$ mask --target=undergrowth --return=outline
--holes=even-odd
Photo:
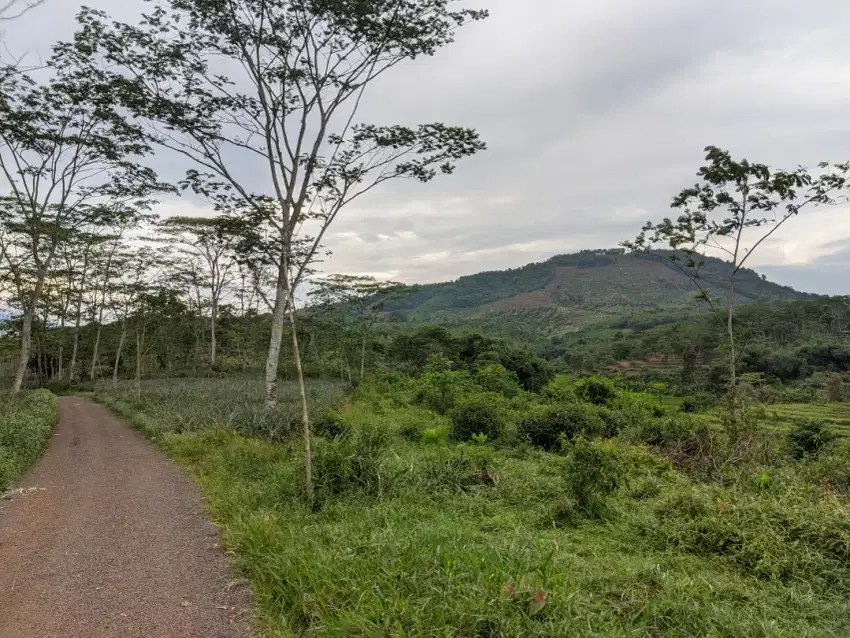
[[[0,492],[4,491],[17,478],[26,472],[30,465],[40,457],[51,440],[53,429],[57,422],[59,411],[57,397],[47,390],[36,390],[5,398],[0,398]]]
[[[223,380],[181,385],[150,382],[136,400],[130,388],[96,395],[140,427],[201,484],[212,517],[222,526],[224,543],[251,582],[258,605],[258,632],[271,636],[850,636],[850,510],[850,449],[843,440],[824,442],[817,454],[795,459],[790,446],[755,430],[744,445],[730,447],[720,432],[699,415],[673,415],[649,395],[612,394],[608,385],[586,383],[577,390],[561,379],[540,396],[506,388],[499,370],[488,372],[486,387],[465,376],[457,388],[434,372],[421,381],[406,378],[361,385],[347,404],[338,389],[312,388],[316,426],[314,472],[317,498],[312,507],[303,500],[302,449],[297,439],[283,434],[248,436],[239,408],[250,414],[256,391],[234,388],[245,381]],[[287,419],[285,410],[260,430],[261,435]]]

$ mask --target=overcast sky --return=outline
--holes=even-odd
[[[509,268],[584,248],[610,247],[635,235],[644,221],[666,216],[672,195],[694,182],[705,145],[718,145],[741,157],[784,168],[850,160],[850,2],[844,0],[526,0],[482,0],[473,6],[490,8],[491,18],[461,30],[457,42],[432,58],[397,68],[375,85],[361,113],[363,120],[383,124],[439,121],[478,128],[490,150],[463,162],[455,174],[425,185],[405,183],[376,192],[342,213],[327,242],[334,255],[324,266],[327,271],[370,274],[411,282],[441,281],[484,270]],[[850,208],[819,209],[791,222],[755,255],[750,264],[773,280],[812,292],[850,295]],[[5,44],[14,54],[45,55],[53,41],[71,37],[78,0],[47,0],[47,4],[6,27]],[[129,20],[145,4],[138,0],[91,0],[87,3]],[[163,214],[199,212],[200,203],[177,200],[162,203]]]

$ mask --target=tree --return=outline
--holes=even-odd
[[[338,274],[333,274],[314,281],[315,291],[310,295],[315,297],[321,310],[341,307],[344,312],[341,319],[350,319],[355,323],[360,343],[360,380],[365,377],[366,356],[368,341],[375,325],[381,318],[383,308],[387,300],[400,298],[412,290],[403,284],[396,282],[381,282],[370,276],[357,276]],[[344,332],[345,326],[339,325],[340,330]]]
[[[5,230],[0,251],[17,289],[22,312],[20,360],[12,391],[20,391],[30,358],[32,321],[59,246],[80,229],[90,225],[103,225],[107,220],[132,217],[150,204],[148,197],[160,187],[153,171],[135,162],[150,150],[139,129],[126,121],[113,106],[109,96],[54,57],[47,63],[51,76],[42,84],[13,67],[0,68],[0,173],[5,179],[9,193],[0,198],[0,219]]]
[[[210,329],[209,362],[212,367],[216,367],[216,325],[219,308],[223,297],[233,281],[237,271],[236,256],[234,250],[237,240],[225,218],[203,218],[173,217],[163,221],[159,226],[160,230],[176,244],[185,257],[181,268],[188,276],[198,291],[198,311],[201,312],[200,288],[208,293],[210,313]]]
[[[668,259],[695,284],[698,290],[698,296],[705,302],[723,330],[727,341],[729,378],[727,417],[730,436],[733,440],[739,436],[740,415],[736,370],[743,349],[739,343],[735,325],[737,276],[757,248],[789,220],[805,209],[834,204],[847,188],[850,163],[831,165],[824,163],[818,164],[823,173],[815,177],[802,167],[792,171],[772,170],[768,166],[743,160],[735,161],[727,151],[711,146],[705,148],[706,164],[696,173],[702,180],[692,187],[682,190],[673,200],[671,207],[682,212],[675,220],[667,218],[658,223],[648,222],[634,241],[623,242],[623,246],[638,251],[647,251],[660,244],[675,251]],[[706,251],[725,253],[731,266],[725,297],[713,298],[701,283],[700,272]]]
[[[289,259],[298,240],[308,238],[311,253],[317,252],[326,231],[346,205],[386,181],[405,177],[427,183],[438,174],[452,174],[456,161],[485,148],[474,130],[437,123],[415,127],[356,124],[354,119],[367,87],[377,78],[404,61],[427,55],[452,42],[458,27],[486,17],[487,11],[451,8],[454,0],[165,0],[137,25],[111,23],[104,13],[85,8],[79,17],[82,28],[64,51],[81,68],[96,74],[106,67],[107,85],[129,110],[146,123],[152,140],[187,158],[191,164],[185,186],[219,204],[223,200],[274,227],[280,258],[276,279],[273,318],[265,371],[266,405],[277,404],[277,371],[287,309],[294,308],[294,292],[312,258],[293,269]],[[303,387],[294,311],[289,313],[299,385]],[[309,444],[309,416],[303,391],[305,443]]]
[[[29,11],[40,5],[44,4],[45,0],[0,0],[0,21],[5,21],[15,19],[20,17]]]

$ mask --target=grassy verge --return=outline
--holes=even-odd
[[[151,382],[137,399],[129,388],[96,396],[142,429],[201,484],[212,516],[223,528],[224,542],[252,583],[259,609],[259,633],[270,636],[850,636],[850,514],[843,496],[817,491],[810,466],[776,462],[771,466],[751,465],[719,482],[700,482],[678,471],[646,447],[619,440],[584,449],[590,462],[595,451],[615,457],[625,473],[612,497],[586,515],[576,515],[576,460],[568,471],[562,456],[521,445],[452,443],[440,435],[450,425],[447,418],[400,400],[357,401],[334,421],[318,423],[314,457],[318,507],[310,510],[302,501],[301,450],[296,443],[243,436],[252,424],[275,428],[238,400],[256,400],[259,390],[234,381],[177,384]],[[314,406],[337,401],[336,390],[317,385],[312,391]],[[334,428],[349,429],[347,434],[331,437]],[[829,471],[845,474],[847,464]]]
[[[13,481],[26,472],[30,465],[40,457],[50,442],[54,427],[58,419],[58,398],[47,390],[36,390],[0,400],[0,492],[4,491]]]

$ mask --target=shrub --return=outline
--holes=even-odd
[[[560,375],[545,386],[544,391],[545,396],[562,403],[573,401],[576,397],[575,386],[567,375]]]
[[[446,443],[450,430],[448,427],[440,427],[436,428],[429,428],[423,431],[421,437],[423,443],[433,445],[441,445]]]
[[[332,440],[315,440],[313,456],[313,476],[315,489],[316,503],[321,506],[334,496],[347,493],[357,493],[371,497],[382,497],[384,489],[381,472],[381,460],[389,440],[389,432],[380,428],[363,427],[349,431],[347,434]]]
[[[491,440],[498,438],[507,422],[507,412],[502,396],[494,393],[480,393],[466,396],[450,411],[449,415],[452,425],[451,435],[456,441],[469,441],[473,435],[484,434]]]
[[[454,407],[457,400],[462,394],[472,391],[474,387],[471,376],[466,371],[447,371],[443,372],[427,372],[420,380],[414,395],[414,402],[442,414],[446,414]]]
[[[581,379],[575,383],[576,394],[582,399],[596,405],[607,405],[609,401],[616,397],[618,393],[615,385],[613,381],[603,377],[594,376]]]
[[[799,459],[806,457],[817,457],[822,447],[835,438],[833,434],[825,430],[822,423],[814,421],[808,421],[797,423],[788,434],[788,443],[792,457]]]
[[[495,392],[507,398],[514,398],[521,390],[518,377],[516,373],[508,370],[499,363],[488,363],[479,367],[475,373],[474,379],[477,384],[487,391],[491,392]]]
[[[559,405],[541,406],[535,408],[522,419],[519,425],[519,435],[532,444],[547,450],[554,450],[559,449],[561,439],[569,440],[578,435],[592,436],[602,434],[605,430],[605,424],[593,406],[577,403]]]
[[[850,439],[840,439],[821,449],[817,458],[808,460],[806,471],[812,482],[824,485],[831,489],[837,490],[846,496],[850,496]]]
[[[617,490],[624,476],[624,468],[619,448],[615,444],[605,441],[590,441],[582,436],[576,436],[569,445],[565,462],[565,473],[567,488],[578,511],[587,516],[597,517],[605,512],[607,498]]]
[[[399,477],[399,483],[407,481],[416,489],[429,493],[438,492],[465,492],[473,489],[495,485],[496,479],[492,464],[494,451],[487,447],[462,445],[455,447],[430,448],[423,454],[418,455],[417,460],[411,467],[406,476]]]

